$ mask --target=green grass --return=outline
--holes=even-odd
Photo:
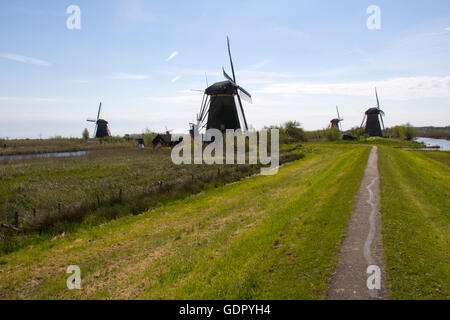
[[[427,152],[398,150],[386,147],[381,147],[379,153],[379,166],[381,177],[381,207],[383,226],[383,236],[384,250],[387,266],[386,270],[389,284],[389,296],[393,299],[450,299],[450,169],[450,152]]]
[[[218,188],[207,190],[201,194],[166,204],[161,207],[137,216],[124,217],[102,225],[78,230],[65,238],[52,241],[49,240],[4,256],[0,265],[0,298],[66,298],[77,298],[224,299],[321,299],[325,297],[331,275],[334,271],[341,240],[344,235],[367,160],[370,148],[364,146],[308,144],[306,158],[284,166],[276,176],[257,176]],[[66,288],[66,267],[72,264],[80,265],[82,272],[82,291],[71,291]]]

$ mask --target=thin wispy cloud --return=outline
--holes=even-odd
[[[44,60],[43,60],[36,58],[19,55],[10,53],[0,53],[0,57],[18,62],[34,65],[43,66],[50,66],[50,63]]]
[[[168,58],[165,59],[166,63],[167,62],[171,60],[179,54],[179,52],[177,51],[175,51],[171,53]]]
[[[386,99],[397,100],[423,99],[430,98],[450,98],[450,76],[444,77],[407,77],[390,79],[378,81],[366,81],[342,83],[317,83],[297,82],[273,84],[256,91],[256,93],[263,94],[278,95],[288,97],[292,97],[306,95],[330,95],[353,96],[368,96],[372,95],[373,88],[376,87],[381,91]]]
[[[140,74],[121,73],[113,73],[109,75],[108,78],[114,80],[143,80],[151,78],[149,77],[151,76]]]
[[[38,103],[76,103],[80,101],[75,99],[55,98],[31,97],[18,97],[4,96],[0,96],[0,101],[13,102],[17,102]]]
[[[276,25],[271,27],[271,31],[283,36],[286,36],[291,38],[302,39],[307,39],[311,38],[311,35],[301,30],[290,27],[288,26]]]
[[[181,77],[182,76],[177,76],[172,79],[171,80],[172,84],[173,83],[180,79]]]
[[[446,27],[448,28],[445,28],[446,31],[450,31],[450,27]]]

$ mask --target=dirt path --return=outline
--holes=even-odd
[[[327,299],[334,300],[351,300],[386,299],[384,264],[383,251],[381,235],[381,216],[379,212],[380,202],[380,191],[378,165],[378,151],[377,147],[373,147],[370,155],[362,182],[359,190],[351,219],[347,228],[347,235],[342,244],[338,264],[329,289]],[[380,289],[376,289],[377,285],[375,279],[376,270],[380,270]],[[368,289],[368,281],[372,288]],[[368,266],[375,266],[369,270]]]

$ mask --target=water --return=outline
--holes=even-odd
[[[5,160],[20,160],[36,158],[40,158],[61,157],[65,157],[80,156],[85,155],[89,153],[89,151],[77,151],[75,152],[62,152],[50,153],[34,154],[14,155],[0,156],[0,161]]]
[[[450,141],[442,139],[424,138],[421,137],[416,139],[417,142],[422,142],[428,147],[433,146],[437,146],[441,147],[437,150],[444,151],[450,151]]]

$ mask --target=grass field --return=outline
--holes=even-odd
[[[381,178],[381,206],[383,225],[383,234],[384,252],[386,257],[388,281],[390,285],[390,299],[450,299],[450,152],[431,152],[405,151],[382,147],[379,152],[379,162]]]
[[[0,298],[139,298],[162,299],[174,298],[217,299],[323,299],[328,288],[329,279],[335,268],[338,252],[371,148],[357,145],[312,144],[307,146],[306,157],[281,168],[279,174],[274,176],[257,176],[214,189],[207,190],[201,194],[167,204],[141,215],[121,218],[99,226],[86,227],[59,239],[45,241],[9,254],[0,258]],[[66,268],[74,263],[82,269],[82,290],[72,292],[66,288]]]

